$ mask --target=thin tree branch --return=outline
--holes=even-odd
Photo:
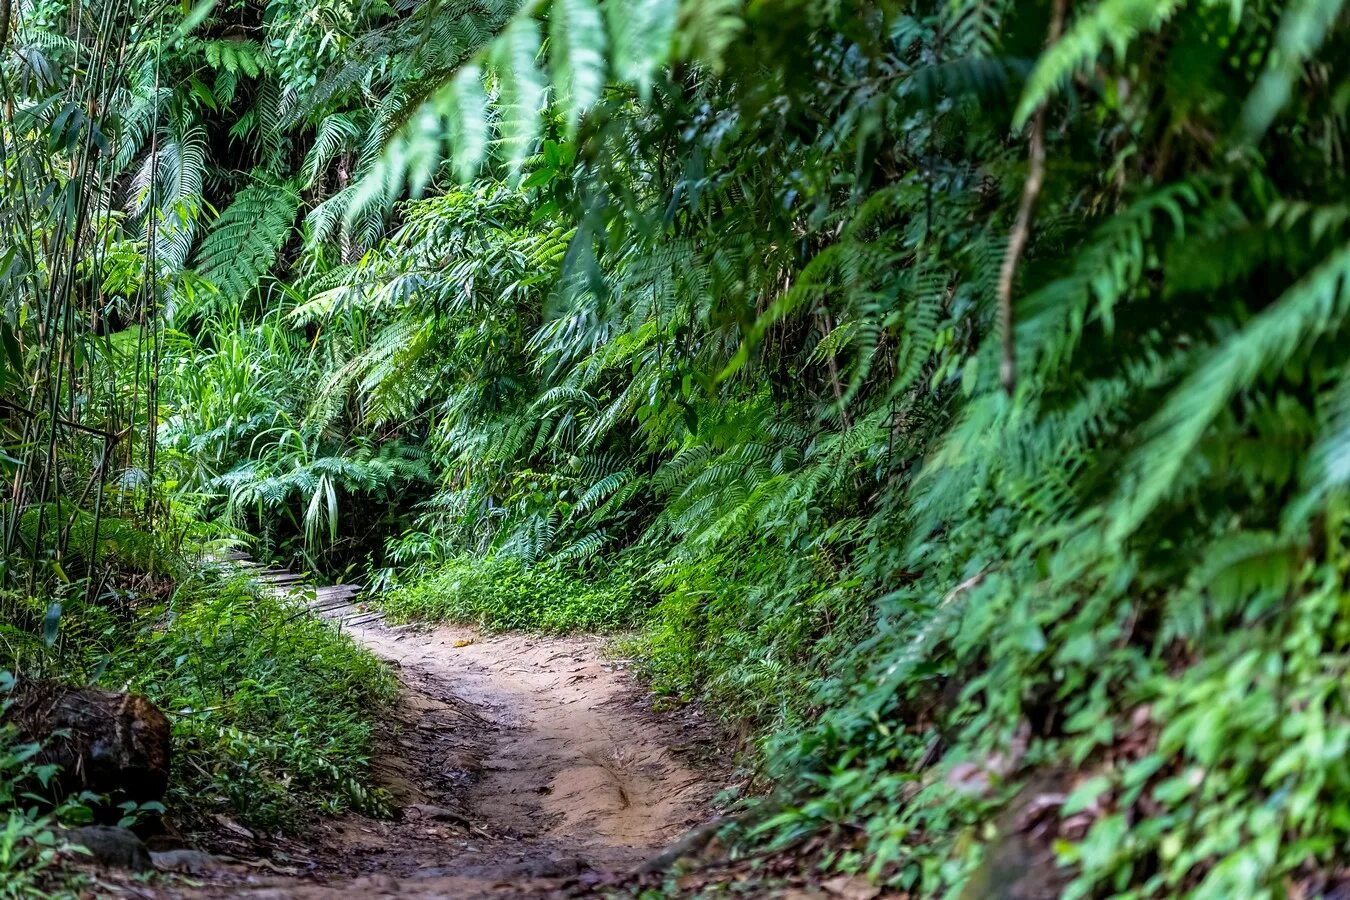
[[[1028,242],[1035,205],[1044,182],[1046,153],[1045,146],[1046,103],[1041,103],[1031,121],[1029,141],[1029,169],[1017,215],[1009,239],[1000,271],[998,285],[999,322],[1002,344],[1001,380],[1004,388],[1010,396],[1015,392],[1017,376],[1014,341],[1013,292],[1017,266]],[[1063,29],[1067,0],[1053,0],[1046,45],[1051,46],[1059,40]]]

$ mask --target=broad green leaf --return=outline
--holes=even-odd
[[[63,608],[61,602],[52,602],[48,607],[43,620],[43,635],[44,641],[49,647],[55,644],[60,630],[60,624]]]

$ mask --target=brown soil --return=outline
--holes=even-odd
[[[389,723],[375,767],[398,812],[390,822],[351,815],[326,821],[306,842],[273,845],[269,859],[224,868],[161,890],[161,895],[298,898],[411,896],[464,898],[584,896],[601,892],[712,815],[711,799],[722,786],[706,762],[718,756],[714,733],[695,711],[658,713],[623,663],[606,660],[600,639],[585,637],[484,636],[467,629],[444,627],[429,631],[394,629],[345,609],[353,636],[397,669],[404,689],[395,720]]]

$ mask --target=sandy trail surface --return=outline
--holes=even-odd
[[[306,898],[366,895],[452,898],[594,896],[715,814],[710,803],[722,784],[713,775],[720,752],[713,731],[695,711],[659,712],[622,662],[606,658],[602,640],[591,637],[485,636],[467,628],[392,629],[373,616],[358,616],[338,606],[354,638],[393,666],[404,686],[396,715],[386,728],[375,768],[397,811],[391,821],[349,815],[326,821],[304,841],[279,845],[272,858],[202,876],[181,888],[192,895]]]

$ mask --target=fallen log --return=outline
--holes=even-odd
[[[48,681],[22,681],[7,695],[0,695],[4,707],[0,720],[16,729],[18,742],[39,744],[42,748],[34,762],[59,766],[58,772],[42,792],[57,800],[87,791],[109,797],[112,807],[129,800],[139,804],[161,801],[168,783],[171,754],[171,726],[165,715],[152,703],[142,696],[88,688],[75,688]]]

